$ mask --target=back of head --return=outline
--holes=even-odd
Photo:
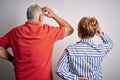
[[[35,5],[30,5],[32,6],[28,7],[27,12],[27,18],[28,20],[32,20],[38,18],[39,18],[40,15],[43,14],[42,10],[40,6],[36,4],[33,4]]]
[[[78,24],[78,36],[82,39],[86,39],[94,37],[94,36],[96,33],[97,29],[99,26],[99,24],[96,18],[84,17],[83,17]]]

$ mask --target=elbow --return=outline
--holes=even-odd
[[[56,71],[56,73],[60,78],[64,79],[63,75],[62,75],[61,71]]]
[[[59,72],[58,71],[54,72],[58,75],[59,75]]]
[[[57,70],[56,68],[55,72],[58,76],[59,75],[60,75],[62,71],[60,66],[57,66]]]
[[[113,48],[115,44],[114,44],[112,41],[111,48]]]
[[[59,77],[60,75],[60,71],[56,70],[55,72]]]
[[[68,36],[72,34],[74,31],[75,30],[71,27],[67,28],[65,28],[65,35],[63,36]]]
[[[68,32],[68,35],[71,35],[74,31],[75,30],[71,27]]]
[[[111,40],[109,44],[111,49],[114,47],[115,43]]]
[[[74,30],[71,26],[70,34],[71,34],[75,31]]]

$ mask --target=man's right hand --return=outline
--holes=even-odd
[[[45,16],[48,16],[46,17],[52,18],[58,23],[60,27],[64,27],[64,37],[68,36],[73,33],[74,30],[70,24],[65,20],[55,14],[51,9],[47,7],[43,7],[42,10]]]
[[[44,15],[50,18],[52,18],[56,15],[55,14],[51,9],[46,6],[47,7],[43,7],[42,10]]]
[[[90,80],[88,78],[84,77],[78,77],[78,80]]]

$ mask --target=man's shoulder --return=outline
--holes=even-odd
[[[53,27],[51,25],[47,24],[43,24],[42,27],[47,27],[45,28],[49,27]]]
[[[25,25],[25,24],[17,26],[16,26],[11,29],[10,31],[12,32],[17,30]]]
[[[47,24],[43,24],[42,26],[45,27],[56,28],[60,28],[60,26],[51,25]]]

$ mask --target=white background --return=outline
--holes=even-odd
[[[49,7],[58,15],[69,22],[73,27],[75,31],[74,32],[71,36],[67,37],[62,40],[56,42],[55,47],[53,53],[53,65],[52,70],[53,68],[53,74],[54,80],[61,80],[55,73],[56,66],[59,58],[62,54],[63,51],[69,44],[74,43],[77,41],[79,41],[79,39],[77,35],[77,26],[80,19],[84,16],[96,17],[97,18],[99,22],[101,27],[102,27],[103,31],[109,34],[113,40],[115,44],[113,48],[110,52],[105,58],[103,62],[103,74],[104,80],[120,80],[120,65],[119,63],[120,55],[119,51],[120,47],[120,40],[119,36],[120,22],[120,0],[0,0],[0,35],[1,37],[11,29],[16,26],[18,26],[25,23],[27,19],[26,18],[26,9],[32,4],[38,4],[42,7],[47,6]],[[10,62],[0,59],[0,80],[15,80],[14,72],[14,68],[12,64]],[[47,23],[51,25],[58,25],[54,20],[50,19],[49,19],[45,17],[44,22],[45,23]],[[96,37],[95,40],[96,43],[100,42],[98,37]]]

